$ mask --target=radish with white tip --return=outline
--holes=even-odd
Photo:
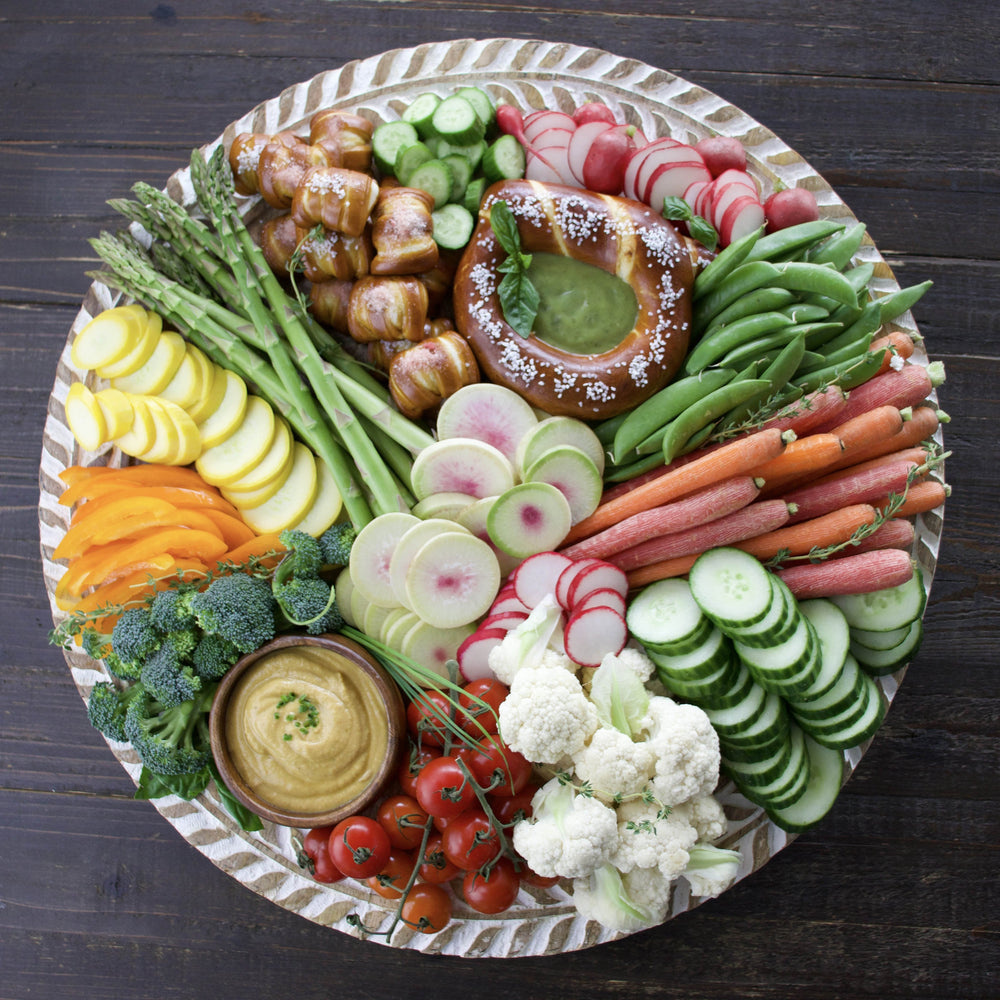
[[[626,610],[626,599],[618,591],[611,588],[599,588],[584,595],[574,606],[573,611],[580,611],[595,607],[606,607],[616,611],[624,617]]]
[[[711,136],[697,142],[694,147],[701,155],[714,178],[718,177],[727,170],[734,169],[745,171],[747,164],[746,152],[743,145],[738,139],[721,136]]]

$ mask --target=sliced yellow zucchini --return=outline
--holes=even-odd
[[[158,342],[162,328],[162,321],[158,313],[146,312],[146,323],[134,347],[124,357],[113,363],[100,366],[95,369],[98,375],[110,380],[134,373],[152,356]]]
[[[161,332],[151,357],[139,368],[130,374],[111,378],[112,387],[142,395],[157,395],[168,386],[176,373],[186,352],[186,343],[180,334],[171,330],[165,330]]]
[[[233,433],[242,421],[246,411],[248,394],[245,382],[233,372],[225,371],[226,386],[223,397],[218,407],[203,421],[198,425],[202,440],[203,449],[209,449],[223,441]]]
[[[135,395],[127,395],[133,410],[133,422],[128,431],[114,440],[115,445],[123,452],[133,457],[138,457],[148,452],[153,448],[156,437],[156,427],[148,402],[151,397],[146,397]]]
[[[318,476],[316,495],[310,508],[305,515],[295,526],[305,532],[316,537],[322,534],[335,522],[341,511],[342,505],[342,497],[330,472],[326,463],[317,456],[316,461]]]
[[[278,532],[298,523],[310,509],[316,494],[318,479],[317,464],[313,454],[305,445],[295,442],[292,468],[285,483],[270,499],[255,507],[239,508],[245,522],[258,534]]]
[[[65,405],[66,424],[81,447],[88,451],[95,451],[109,439],[108,428],[102,409],[93,392],[82,381],[72,383],[67,394]]]
[[[139,342],[146,325],[146,314],[144,309],[137,305],[128,305],[107,310],[92,318],[76,336],[71,349],[72,364],[83,370],[97,369],[106,365],[112,365],[119,362],[134,349]]]
[[[238,479],[223,485],[225,490],[238,495],[252,494],[265,488],[281,476],[291,465],[293,437],[287,421],[276,413],[273,434],[266,453],[252,469]],[[261,497],[249,505],[255,505],[268,497]],[[276,485],[269,495],[278,490]]]
[[[126,394],[120,390],[112,388],[105,388],[95,393],[95,397],[100,407],[107,426],[107,440],[112,440],[124,434],[131,426],[133,419],[133,413],[132,406]]]
[[[252,470],[266,456],[274,436],[275,416],[271,406],[259,396],[248,396],[243,419],[230,435],[212,447],[204,448],[196,463],[196,469],[206,482],[218,486],[227,485],[238,480]]]
[[[211,362],[210,380],[202,386],[200,394],[186,408],[196,424],[202,423],[220,404],[226,391],[227,381],[225,375],[225,369]]]

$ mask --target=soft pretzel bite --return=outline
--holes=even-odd
[[[642,203],[560,185],[518,180],[495,183],[484,196],[475,230],[459,266],[454,285],[455,325],[472,347],[485,377],[507,386],[547,413],[594,420],[606,418],[630,409],[668,383],[682,363],[689,343],[690,293],[694,272],[687,247],[670,223]],[[636,323],[615,348],[600,354],[573,354],[547,344],[534,335],[522,337],[504,321],[497,290],[502,275],[497,269],[506,256],[492,230],[489,215],[492,204],[505,200],[517,223],[523,252],[563,255],[597,267],[626,281],[635,292],[638,308]]]

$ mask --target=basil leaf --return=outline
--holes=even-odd
[[[699,216],[693,216],[688,222],[688,228],[691,236],[700,242],[710,250],[714,250],[718,243],[718,235],[715,229],[703,218]]]
[[[667,196],[664,200],[664,204],[662,214],[665,218],[671,221],[688,221],[694,218],[691,206],[682,198],[675,196]]]
[[[491,226],[502,248],[509,257],[520,257],[520,237],[514,217],[505,201],[499,200],[490,207],[490,218]]]
[[[530,336],[539,305],[539,295],[523,271],[517,270],[506,274],[498,287],[498,293],[503,313],[508,324],[521,336],[525,338]]]
[[[247,832],[253,832],[263,829],[263,823],[260,817],[250,810],[237,799],[225,784],[213,760],[210,769],[220,800],[226,810],[239,825],[241,829]]]

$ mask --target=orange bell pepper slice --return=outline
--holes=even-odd
[[[225,512],[214,508],[205,508],[200,514],[214,523],[229,548],[233,549],[252,541],[256,536],[253,530],[241,519]]]
[[[76,483],[114,471],[112,468],[105,466],[85,466],[75,465],[62,470],[59,474],[60,480],[68,487],[74,486]]]
[[[148,497],[164,500],[179,508],[213,509],[222,511],[234,517],[239,517],[237,509],[220,495],[211,492],[178,487],[125,487],[111,483],[110,489],[80,505],[74,512],[71,519],[71,525],[84,519],[99,514],[105,505],[120,499],[124,500],[141,497]]]
[[[286,550],[285,546],[280,542],[279,533],[264,533],[229,551],[219,561],[223,563],[231,563],[235,565],[245,564],[252,557],[267,557],[269,553],[277,553],[271,558],[262,558],[262,565],[271,568],[279,562]]]
[[[54,597],[57,605],[61,610],[70,611],[76,609],[85,591],[91,586],[99,586],[107,581],[104,575],[98,575],[105,563],[113,565],[133,542],[124,541],[100,547],[72,561],[67,570],[55,584]],[[156,573],[169,571],[174,565],[173,557],[169,553],[160,552],[153,558],[147,560],[145,566],[130,566],[116,578],[121,578],[130,570]]]
[[[193,469],[180,466],[137,465],[116,469],[110,469],[105,473],[78,478],[59,498],[60,505],[71,506],[81,501],[94,499],[116,489],[139,487],[172,487],[198,490],[219,495],[217,490],[211,486]]]
[[[133,532],[154,522],[163,524],[177,519],[181,513],[180,509],[166,501],[156,498],[143,496],[116,500],[106,505],[103,518],[85,518],[71,526],[53,552],[55,559],[72,559],[81,555],[94,545],[127,537],[129,531]]]

